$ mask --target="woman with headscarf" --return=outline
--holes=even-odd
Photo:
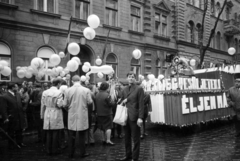
[[[105,145],[109,145],[111,146],[116,145],[110,140],[111,136],[111,130],[113,127],[113,115],[112,111],[113,103],[109,94],[109,84],[106,82],[102,82],[99,89],[99,93],[96,96],[96,106],[97,118],[98,128],[103,131],[103,142],[107,144]]]

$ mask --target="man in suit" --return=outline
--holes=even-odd
[[[88,128],[89,128],[88,117],[88,107],[93,103],[90,90],[80,84],[80,76],[76,75],[72,77],[73,86],[67,89],[67,90],[65,94],[64,101],[63,105],[68,109],[68,119],[69,139],[69,158],[73,158],[73,157],[75,150],[75,142],[77,131],[79,135],[80,152],[80,156],[82,157],[86,157],[90,155],[86,153],[85,144],[85,133]]]
[[[0,95],[3,95],[6,91],[7,86],[6,82],[0,82]]]
[[[4,123],[7,123],[8,125],[8,133],[10,137],[14,138],[14,133],[16,137],[16,142],[19,146],[24,147],[23,140],[22,131],[24,127],[24,119],[22,105],[21,101],[21,97],[19,93],[17,91],[17,85],[13,83],[9,83],[7,88],[8,90],[7,92],[3,94],[3,98],[1,102],[2,112]],[[9,148],[13,148],[13,145],[11,141],[9,141]]]
[[[142,126],[144,115],[144,101],[143,103],[144,97],[144,92],[141,86],[136,85],[136,74],[132,72],[127,73],[127,78],[129,85],[130,86],[126,86],[123,90],[122,95],[123,104],[126,104],[126,106],[128,110],[128,117],[127,122],[125,127],[124,125],[125,137],[125,143],[126,155],[124,158],[120,159],[121,161],[133,159],[133,161],[138,161],[139,157],[140,145],[140,136],[141,132],[140,131],[140,127]],[[133,151],[132,148],[132,142],[131,137],[133,140]]]
[[[229,107],[231,107],[234,111],[236,113],[236,117],[235,115],[234,118],[236,134],[235,136],[238,137],[240,137],[240,78],[235,78],[235,86],[231,87],[228,91],[227,95],[227,99]]]

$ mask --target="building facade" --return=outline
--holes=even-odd
[[[71,15],[72,18],[70,42],[78,42],[81,49],[78,55],[82,63],[89,62],[93,65],[98,56],[102,57],[105,44],[109,30],[110,32],[104,59],[104,63],[112,65],[118,78],[125,78],[128,71],[131,70],[138,74],[146,75],[151,73],[157,76],[160,74],[166,74],[168,63],[165,58],[169,55],[178,55],[190,58],[194,55],[199,55],[197,29],[202,25],[201,22],[203,11],[201,0],[70,0],[0,0],[0,60],[7,60],[12,70],[11,77],[0,76],[0,81],[21,81],[16,74],[16,67],[21,66],[29,66],[31,61],[35,57],[39,57],[43,58],[48,69],[53,67],[48,61],[50,56],[65,50],[69,23]],[[240,37],[236,35],[240,29],[239,27],[240,19],[239,13],[240,9],[240,2],[236,0],[228,3],[228,9],[225,9],[217,28],[216,33],[211,46],[207,52],[206,59],[206,65],[217,60],[222,61],[227,60],[232,61],[233,57],[228,55],[227,51],[228,47],[235,45],[238,52],[240,52]],[[219,10],[219,5],[221,6],[223,1],[209,1],[209,6],[205,22],[205,30],[204,37],[206,42]],[[86,20],[89,14],[96,14],[100,19],[100,26],[96,30],[96,37],[92,40],[86,40],[83,35],[84,28],[88,26]],[[137,48],[142,51],[142,57],[138,60],[132,58],[132,51]],[[71,56],[69,54],[63,58],[60,65],[64,67]],[[84,75],[80,64],[77,74]],[[91,81],[95,83],[97,76],[92,74]],[[48,81],[49,76],[42,79]]]

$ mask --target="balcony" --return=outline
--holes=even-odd
[[[240,34],[240,22],[238,22],[234,19],[232,19],[224,21],[224,25],[225,35],[229,36],[233,36],[237,34]]]

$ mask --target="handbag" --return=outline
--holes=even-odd
[[[127,108],[124,104],[124,106],[121,104],[117,106],[117,108],[115,116],[113,122],[120,125],[125,126],[126,124],[127,119],[128,115],[127,112]]]

